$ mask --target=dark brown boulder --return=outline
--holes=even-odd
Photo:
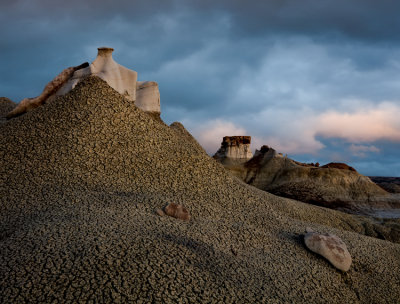
[[[164,211],[166,215],[185,221],[189,221],[190,219],[190,215],[188,210],[182,205],[174,203],[170,203],[165,207]]]

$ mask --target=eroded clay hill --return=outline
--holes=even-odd
[[[13,110],[16,106],[16,104],[12,101],[9,99],[5,97],[0,97],[0,123],[6,121],[6,117],[9,112]]]
[[[373,176],[369,178],[382,188],[390,193],[399,194],[400,194],[400,177],[383,177]]]
[[[321,167],[312,165],[302,164],[278,153],[273,149],[267,146],[263,146],[260,150],[257,150],[253,158],[243,162],[230,162],[224,159],[215,158],[221,163],[234,175],[238,177],[248,184],[277,195],[294,199],[331,208],[356,209],[375,207],[391,207],[391,196],[385,190],[378,186],[367,177],[360,174],[353,168],[341,163],[330,163]]]
[[[400,245],[386,241],[364,236],[374,226],[361,218],[277,197],[251,187],[232,177],[222,167],[209,157],[185,129],[178,123],[167,126],[134,106],[99,78],[90,77],[78,84],[74,90],[50,103],[0,125],[0,232],[0,303],[33,302],[101,302],[208,303],[313,302],[336,303],[344,301],[351,303],[397,303],[400,293]],[[306,227],[322,232],[333,232],[344,241],[354,260],[348,273],[341,273],[325,260],[305,248],[302,237]],[[191,219],[185,222],[169,217],[160,217],[153,211],[172,202],[183,205],[190,211]]]

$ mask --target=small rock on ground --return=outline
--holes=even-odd
[[[309,230],[311,229],[307,229],[307,232],[304,238],[305,244],[307,248],[316,253],[321,255],[327,259],[332,265],[339,269],[343,271],[349,271],[352,261],[351,255],[350,255],[344,242],[340,238],[335,235],[329,234],[322,234],[315,232]]]
[[[186,221],[189,221],[190,219],[190,215],[188,210],[182,205],[174,203],[169,203],[165,208],[165,214],[166,214],[172,217]]]

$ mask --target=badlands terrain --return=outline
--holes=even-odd
[[[400,177],[385,177],[371,176],[370,179],[388,192],[391,193],[396,193],[394,194],[400,193]]]
[[[79,302],[108,303],[341,303],[398,303],[400,296],[400,244],[379,238],[391,229],[365,217],[353,215],[276,196],[248,185],[225,170],[223,166],[210,157],[179,122],[169,126],[138,108],[98,77],[87,77],[66,94],[27,113],[9,120],[1,119],[0,127],[0,303],[75,303]],[[308,250],[303,243],[307,227],[319,232],[336,234],[346,244],[354,262],[346,273],[338,270],[322,257]],[[167,216],[159,216],[156,211],[170,203],[182,204],[190,213],[190,221],[184,221]],[[13,107],[13,103],[1,98],[1,106]]]
[[[224,136],[221,147],[213,157],[220,163],[232,174],[248,184],[277,195],[302,201],[308,203],[357,214],[363,214],[368,215],[385,212],[393,218],[400,218],[400,178],[374,177],[370,178],[359,173],[353,168],[343,163],[329,163],[325,165],[314,163],[309,164],[298,162],[281,153],[277,153],[274,149],[265,145],[253,155],[250,150],[251,136]]]

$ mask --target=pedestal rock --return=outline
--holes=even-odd
[[[76,71],[71,78],[56,94],[59,95],[63,95],[73,89],[80,80],[90,75],[94,75],[99,77],[106,81],[110,86],[129,100],[134,101],[136,100],[136,92],[137,72],[124,67],[113,60],[112,56],[113,48],[105,47],[99,47],[97,57],[87,68]]]
[[[224,159],[228,159],[235,162],[243,163],[247,161],[253,157],[252,153],[250,149],[251,137],[249,136],[225,136],[222,143],[220,148],[213,157],[214,159],[222,161]]]
[[[156,114],[160,114],[160,95],[157,82],[151,81],[138,81],[136,85],[136,98],[135,105],[139,108],[147,112]]]

